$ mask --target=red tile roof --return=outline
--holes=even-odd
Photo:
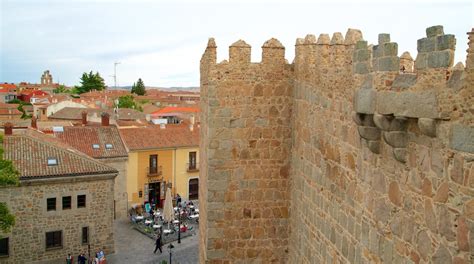
[[[66,107],[62,109],[49,116],[50,119],[57,119],[78,120],[82,120],[82,112],[85,111],[88,113],[88,116],[96,114],[99,118],[103,112],[107,112],[110,116],[111,119],[114,119],[116,115],[113,109],[106,109],[84,108]],[[120,108],[118,111],[120,121],[121,120],[128,120],[145,119],[145,114],[133,109]]]
[[[166,107],[164,108],[159,110],[152,113],[151,115],[158,115],[173,113],[197,113],[201,110],[197,107]]]
[[[23,90],[21,93],[21,95],[33,95],[37,96],[48,95],[50,94],[46,92],[41,90]]]
[[[153,104],[144,104],[146,105],[142,105],[143,113],[146,114],[150,114],[160,109],[161,108]]]
[[[83,98],[97,98],[97,99],[101,98],[105,98],[105,96],[109,97],[110,98],[114,98],[119,97],[125,95],[129,95],[131,94],[129,90],[111,90],[95,91],[96,90],[80,94],[80,97]]]
[[[160,126],[155,126],[139,128],[124,128],[119,130],[125,143],[129,150],[154,149],[163,148],[186,147],[194,147],[199,145],[199,127],[195,125],[193,131],[190,130],[189,125],[185,124],[178,125],[168,125],[164,128],[160,128]]]
[[[5,109],[0,109],[0,115],[22,115],[23,113],[17,109],[13,108],[7,109],[3,108]]]
[[[110,167],[82,154],[63,147],[63,146],[36,136],[33,132],[31,135],[22,134],[18,134],[4,137],[3,145],[4,147],[4,158],[12,161],[14,165],[20,173],[20,180],[26,180],[40,178],[63,177],[70,177],[86,175],[93,175],[119,173],[116,169]],[[57,158],[57,165],[48,165],[48,158]]]
[[[0,109],[13,109],[13,108],[17,109],[19,105],[20,104],[9,104],[0,102]]]
[[[55,132],[54,134],[56,138],[93,158],[103,158],[126,157],[128,156],[126,149],[121,139],[119,131],[116,126],[109,125],[111,126],[85,126],[65,127],[63,128],[64,132]],[[98,144],[99,148],[94,150],[93,144]],[[106,144],[111,144],[112,148],[107,150]]]
[[[5,84],[0,84],[0,93],[15,92],[16,92],[17,86],[14,84],[10,84],[6,83],[8,84],[3,83]]]
[[[31,123],[31,120],[29,119],[14,119],[10,120],[0,120],[0,128],[2,128],[4,127],[6,123],[12,123],[14,127],[14,130],[20,128],[24,129],[25,128],[29,127]]]
[[[145,127],[150,125],[150,123],[149,122],[145,120],[146,121],[138,120],[117,120],[116,122],[117,126],[122,127],[131,127],[135,126],[136,127]]]

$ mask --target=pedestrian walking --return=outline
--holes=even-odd
[[[78,256],[78,264],[86,264],[86,262],[87,258],[85,257],[84,253],[80,252],[82,253]]]
[[[98,259],[100,264],[105,264],[106,262],[105,254],[103,250],[99,248],[99,250],[97,254],[98,255]]]
[[[159,234],[158,233],[157,238],[155,242],[155,249],[153,253],[154,253],[154,255],[159,248],[160,253],[162,253],[162,247],[161,234]]]
[[[72,264],[73,262],[73,256],[72,258],[71,254],[67,254],[69,255],[66,257],[66,263],[68,264]]]
[[[181,196],[178,194],[177,193],[176,199],[177,203],[177,207],[181,207]]]

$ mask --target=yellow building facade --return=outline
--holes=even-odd
[[[199,172],[199,146],[195,139],[191,140],[196,137],[196,131],[190,131],[188,127],[185,135],[182,129],[175,131],[173,127],[165,129],[151,129],[147,128],[127,129],[123,129],[121,133],[129,151],[129,157],[127,167],[127,191],[129,208],[133,205],[149,202],[159,207],[163,206],[165,195],[166,187],[171,186],[173,198],[177,193],[186,200],[198,200]],[[149,140],[144,142],[138,139],[142,137]]]
[[[175,184],[177,193],[182,197],[187,200],[197,200],[198,198],[199,170],[199,163],[197,162],[199,159],[199,147],[194,147],[192,148],[180,148],[176,149],[176,180]],[[193,162],[193,154],[191,153],[195,153],[195,159]]]
[[[161,150],[157,149],[155,150],[135,151],[129,152],[129,156],[127,182],[127,190],[129,203],[134,204],[142,204],[146,201],[152,202],[158,202],[159,199],[164,198],[164,192],[166,184],[173,182],[174,174],[174,149],[165,149]],[[157,166],[150,166],[154,159],[155,156]]]

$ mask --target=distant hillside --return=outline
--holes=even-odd
[[[155,89],[171,91],[185,91],[194,92],[198,92],[200,91],[200,87],[160,87],[146,86],[146,89]],[[131,90],[132,87],[130,86],[119,86],[118,85],[117,90],[123,90],[123,89],[127,90]],[[108,89],[113,90],[115,89],[112,87],[108,87]]]
[[[168,88],[158,88],[161,89],[166,89],[172,91],[187,91],[198,92],[200,91],[200,87],[170,87]]]

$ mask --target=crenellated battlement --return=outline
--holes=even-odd
[[[297,38],[295,46],[296,46],[295,65],[299,60],[307,64],[312,62],[316,63],[320,66],[331,67],[337,62],[341,65],[345,62],[349,62],[352,55],[354,45],[362,38],[362,34],[360,30],[354,29],[349,29],[344,37],[341,32],[335,32],[330,38],[329,34],[321,33],[317,39],[315,35],[309,34],[304,38]],[[259,64],[251,62],[252,47],[243,40],[238,40],[229,46],[229,59],[218,63],[216,61],[216,49],[217,47],[213,38],[210,38],[208,45],[200,61],[208,66],[215,64]],[[273,38],[266,41],[262,46],[262,59],[260,63],[267,65],[273,65],[277,64],[282,65],[289,63],[285,60],[285,48],[278,39]]]
[[[219,63],[216,63],[216,49],[217,47],[213,38],[210,38],[208,45],[201,59],[201,63],[207,64],[206,66],[217,64],[241,64],[243,65],[251,63],[251,54],[252,50],[251,45],[247,44],[244,40],[239,40],[235,42],[229,46],[229,59],[223,61]],[[268,40],[263,44],[262,49],[262,59],[261,63],[267,65],[271,64],[273,65],[277,64],[281,65],[288,64],[285,59],[285,48],[278,39],[273,38]]]
[[[408,142],[407,123],[410,118],[417,121],[419,131],[427,136],[436,137],[437,133],[437,126],[440,120],[455,120],[460,119],[461,122],[470,122],[459,118],[459,113],[453,112],[452,103],[454,98],[458,97],[456,91],[470,86],[467,78],[470,74],[460,62],[452,69],[456,39],[454,35],[444,34],[443,26],[434,26],[426,29],[426,37],[418,40],[417,45],[418,53],[415,62],[407,51],[399,59],[397,42],[390,42],[390,34],[379,34],[379,43],[370,49],[365,41],[357,42],[353,57],[354,62],[353,69],[356,76],[362,82],[354,95],[354,121],[358,124],[360,137],[367,141],[367,145],[375,153],[379,153],[379,141],[383,138],[386,143],[393,147],[393,152],[396,159],[402,162],[406,162],[405,153]],[[363,122],[368,119],[373,119],[374,122]],[[396,130],[391,124],[397,122]],[[453,101],[462,101],[466,99],[460,98]],[[472,122],[472,117],[467,118]],[[385,75],[384,72],[392,72]]]
[[[355,43],[362,38],[362,34],[360,30],[356,29],[348,29],[344,38],[341,32],[337,32],[333,33],[332,37],[325,33],[320,34],[318,38],[316,39],[315,35],[309,34],[304,38],[298,38],[295,45],[296,49],[294,62],[295,68],[308,67],[314,67],[322,69],[325,68],[347,67],[350,63]]]
[[[214,39],[210,39],[201,60],[201,140],[200,203],[200,263],[469,263],[473,261],[474,246],[468,239],[474,232],[474,200],[472,196],[474,185],[474,54],[474,29],[470,32],[465,68],[461,62],[453,66],[455,39],[453,35],[445,34],[442,26],[434,26],[417,42],[418,54],[400,53],[398,45],[387,32],[380,34],[376,45],[365,41],[360,30],[350,29],[345,33],[309,35],[296,39],[294,61],[290,64],[285,59],[285,47],[275,38],[270,39],[262,44],[262,62],[251,62],[252,47],[242,39],[230,45],[228,61],[216,62],[217,47]]]

